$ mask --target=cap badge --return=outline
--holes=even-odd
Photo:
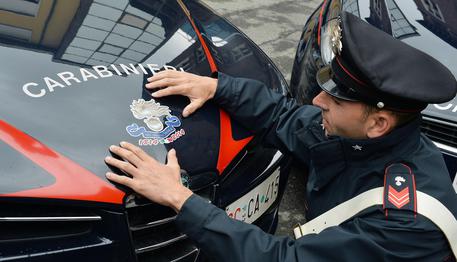
[[[341,42],[342,37],[341,20],[342,19],[338,18],[336,24],[335,22],[331,30],[331,36],[332,50],[335,55],[340,55],[342,51],[342,40]]]
[[[381,109],[385,107],[383,106],[385,106],[383,102],[378,102],[377,105],[377,107]]]

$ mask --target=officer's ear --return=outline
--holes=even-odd
[[[385,110],[380,110],[375,112],[371,112],[367,117],[366,126],[366,134],[368,138],[373,138],[380,137],[389,133],[395,126],[396,120],[394,115],[389,112]]]

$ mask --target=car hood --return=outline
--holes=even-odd
[[[228,74],[256,79],[283,93],[287,85],[283,78],[267,57],[240,32],[226,21],[195,1],[171,1],[153,0],[109,1],[105,0],[57,1],[51,6],[47,0],[31,3],[26,10],[12,4],[9,11],[0,10],[0,80],[0,149],[2,153],[0,160],[0,197],[29,197],[94,201],[121,204],[125,193],[105,179],[105,173],[111,170],[103,161],[110,154],[107,147],[126,141],[137,145],[159,161],[165,164],[167,151],[174,147],[184,174],[183,179],[192,189],[207,185],[215,181],[253,136],[210,101],[190,117],[182,118],[182,111],[189,101],[181,96],[153,99],[144,86],[148,77],[161,70],[178,70],[209,76],[217,69]]]
[[[440,1],[433,5],[424,5],[428,1],[414,0],[404,0],[400,1],[390,0],[384,0],[375,5],[373,1],[344,1],[343,9],[349,11],[366,20],[367,22],[412,46],[423,51],[443,63],[453,74],[457,79],[457,19],[455,15],[457,12],[457,2],[450,0],[446,0]],[[452,122],[457,123],[457,99],[455,98],[449,102],[437,105],[429,105],[423,113],[427,116],[445,119]]]
[[[147,78],[154,72],[165,69],[187,71],[205,75],[212,74],[205,56],[192,26],[176,1],[114,1],[100,1],[74,1],[69,7],[67,1],[57,1],[54,6],[48,6],[46,1],[39,1],[35,16],[27,17],[21,14],[3,12],[0,18],[9,28],[1,30],[0,65],[1,92],[0,115],[0,147],[2,154],[0,161],[0,195],[7,196],[59,198],[121,203],[124,194],[106,180],[105,173],[111,169],[104,163],[104,158],[109,155],[108,146],[127,141],[139,146],[159,161],[165,163],[168,149],[175,148],[182,168],[191,176],[204,173],[217,177],[220,133],[220,109],[210,103],[189,118],[182,118],[182,110],[189,103],[185,97],[171,97],[154,100],[144,87]],[[193,59],[196,53],[200,54],[199,60]]]

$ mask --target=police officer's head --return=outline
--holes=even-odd
[[[457,83],[451,72],[443,65],[430,56],[406,44],[379,30],[351,14],[343,12],[338,19],[330,23],[328,29],[331,33],[331,46],[335,56],[329,65],[319,70],[316,76],[317,81],[323,91],[312,102],[323,109],[324,126],[328,134],[356,138],[372,138],[381,136],[386,134],[396,127],[419,115],[422,110],[430,103],[443,103],[455,97],[457,90]]]

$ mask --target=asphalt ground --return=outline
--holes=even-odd
[[[296,49],[301,33],[302,29],[308,17],[320,3],[322,1],[316,0],[284,0],[280,1],[270,0],[202,0],[211,8],[226,18],[232,23],[239,28],[249,37],[273,60],[289,83]],[[304,214],[305,210],[304,205],[304,184],[303,173],[297,167],[290,175],[286,191],[280,206],[279,217],[279,224],[276,234],[293,236],[292,229],[298,223],[302,223],[305,221]]]

